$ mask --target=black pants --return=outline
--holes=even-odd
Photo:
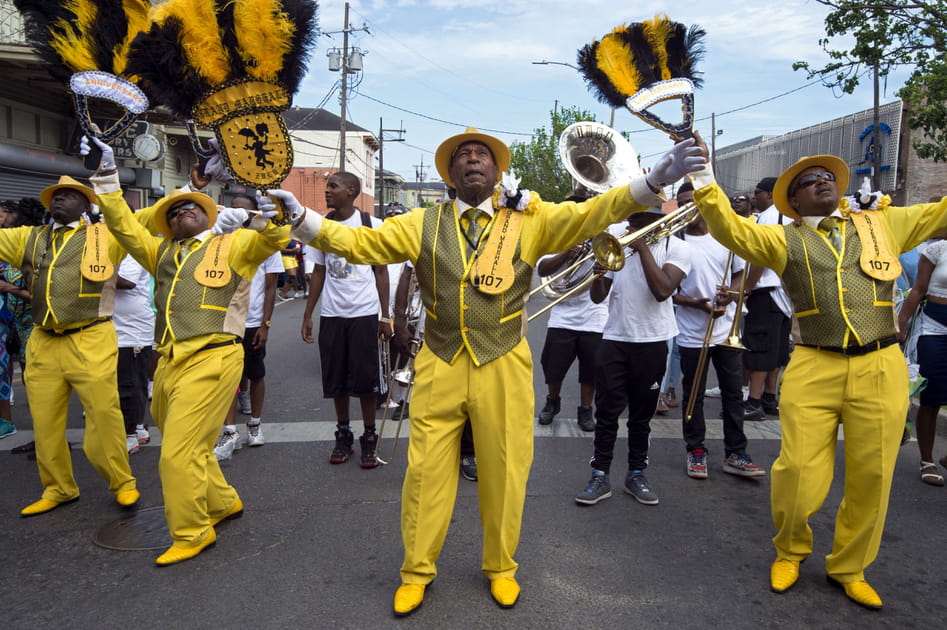
[[[650,429],[650,420],[655,411],[665,370],[668,347],[667,341],[638,343],[602,340],[597,353],[596,370],[594,455],[591,464],[592,468],[608,473],[611,465],[618,428],[618,418],[627,405],[628,409],[628,470],[642,470],[647,467]]]
[[[461,437],[461,442],[460,451],[462,457],[473,456],[475,455],[471,421],[468,419],[465,424]]]
[[[145,413],[148,402],[148,395],[147,388],[153,350],[149,345],[139,348],[127,347],[119,348],[118,354],[117,375],[120,404],[124,419],[127,435],[134,434],[136,425],[144,423]]]
[[[742,351],[724,346],[713,346],[708,351],[708,364],[712,362],[717,375],[721,396],[725,452],[727,456],[745,451],[747,442],[743,429],[742,376],[743,372]],[[705,419],[703,407],[704,393],[706,386],[707,364],[699,376],[696,375],[700,349],[680,347],[682,374],[683,397],[682,408],[687,409],[692,392],[696,399],[692,416],[689,422],[682,419],[683,433],[688,453],[697,448],[705,448]],[[694,386],[695,376],[697,382]]]

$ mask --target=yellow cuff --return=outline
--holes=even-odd
[[[97,175],[92,175],[89,179],[96,194],[105,194],[122,190],[121,189],[118,172],[116,172],[106,175],[99,176]]]
[[[696,191],[714,183],[715,181],[714,175],[710,164],[708,161],[702,170],[687,175]]]
[[[642,175],[632,180],[629,184],[629,190],[632,197],[639,203],[648,207],[660,207],[666,200],[665,196],[661,193],[654,193],[648,184],[644,175]]]

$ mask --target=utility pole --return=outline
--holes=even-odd
[[[881,151],[880,106],[879,103],[879,65],[877,60],[874,65],[874,91],[873,114],[873,125],[872,129],[873,137],[871,157],[872,158],[871,171],[871,191],[881,191],[881,171],[880,167]],[[839,191],[843,195],[846,191]]]
[[[363,31],[370,34],[368,26],[364,25],[360,28],[351,28],[349,24],[349,3],[346,1],[344,11],[344,27],[339,31],[322,31],[322,35],[329,35],[341,32],[343,36],[343,46],[341,52],[337,47],[327,51],[330,71],[341,71],[341,91],[340,102],[341,106],[340,125],[340,150],[339,171],[346,171],[346,115],[348,80],[348,74],[354,74],[362,70],[362,52],[357,48],[353,48],[351,55],[349,51],[348,38],[350,32]]]
[[[421,158],[421,163],[418,165],[413,165],[416,169],[417,191],[417,198],[415,206],[419,208],[422,204],[421,191],[421,185],[425,176],[424,170],[425,166],[423,162],[423,154]]]
[[[377,216],[381,219],[384,215],[383,207],[385,202],[384,185],[383,164],[384,136],[385,132],[397,133],[398,137],[389,138],[389,141],[398,142],[403,142],[404,138],[400,135],[405,133],[405,129],[383,129],[383,119],[379,118],[379,158],[378,181],[378,207]]]

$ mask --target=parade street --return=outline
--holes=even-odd
[[[575,367],[563,387],[562,411],[550,427],[535,425],[535,450],[517,559],[522,594],[516,607],[503,611],[491,599],[488,580],[480,573],[481,531],[477,508],[477,484],[461,478],[453,518],[435,580],[418,611],[403,620],[392,617],[392,603],[402,558],[399,519],[400,492],[407,450],[407,422],[393,451],[394,422],[386,424],[380,455],[391,464],[372,470],[359,469],[357,455],[344,465],[329,465],[335,416],[331,401],[323,399],[317,350],[299,340],[303,299],[277,304],[267,351],[267,389],[263,423],[266,446],[241,449],[221,467],[245,503],[244,517],[219,524],[217,546],[190,561],[160,569],[153,562],[170,540],[165,529],[158,469],[160,434],[130,460],[142,497],[137,514],[123,512],[81,452],[83,419],[77,399],[72,400],[68,433],[82,500],[37,517],[21,518],[18,511],[41,495],[35,460],[9,450],[33,439],[25,392],[17,378],[13,419],[20,432],[0,442],[0,474],[8,486],[0,496],[0,529],[6,534],[0,582],[5,604],[3,628],[507,628],[511,629],[676,628],[935,628],[947,618],[945,591],[947,489],[920,483],[916,442],[905,444],[899,454],[881,552],[866,574],[886,605],[878,612],[859,607],[826,581],[823,557],[830,552],[835,511],[842,493],[841,440],[834,486],[824,507],[811,521],[816,547],[793,589],[778,595],[769,590],[769,567],[774,558],[769,476],[758,480],[724,474],[719,399],[707,400],[710,478],[698,481],[685,476],[680,407],[654,420],[648,477],[661,503],[644,506],[622,491],[627,445],[621,432],[612,469],[612,498],[587,508],[572,500],[590,478],[591,435],[577,429]],[[765,422],[747,423],[748,453],[768,471],[779,452],[779,422],[770,416]],[[537,413],[546,397],[538,362],[545,332],[545,316],[530,326],[529,337],[536,366],[534,386]],[[942,420],[934,451],[937,458],[947,453],[947,434]],[[119,540],[117,547],[155,547],[148,550],[115,550],[92,541]],[[238,416],[238,427],[244,439],[246,416]]]

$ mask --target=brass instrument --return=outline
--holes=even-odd
[[[573,178],[576,190],[584,189],[591,193],[603,193],[617,186],[629,183],[640,171],[636,151],[628,141],[611,127],[596,122],[584,121],[572,124],[563,131],[558,143],[559,156],[565,168]],[[560,271],[552,276],[541,278],[541,285],[530,293],[530,297],[540,291],[549,299],[554,300],[584,281],[592,274],[593,261],[589,255],[592,248],[591,240],[586,240]]]
[[[697,397],[695,393],[700,385],[706,367],[715,326],[717,319],[711,311],[708,321],[698,359],[688,398],[686,409],[683,417],[685,422],[689,422],[692,417]],[[739,335],[739,323],[743,307],[746,269],[744,269],[739,289],[736,310],[727,340],[719,345],[745,351],[745,346],[741,343]],[[725,266],[724,275],[721,281],[721,286],[729,286],[728,281],[731,275],[731,265],[734,254],[730,250]],[[713,301],[716,305],[716,296]]]
[[[608,232],[604,232],[594,237],[591,243],[591,252],[585,259],[574,264],[531,291],[530,296],[539,291],[543,290],[544,286],[562,274],[573,274],[578,266],[594,258],[594,262],[608,270],[617,271],[623,268],[627,259],[634,255],[634,250],[625,251],[631,243],[643,238],[647,246],[674,235],[696,219],[699,209],[695,203],[691,202],[639,230],[616,237]],[[562,301],[588,289],[597,276],[590,273],[579,282],[575,283],[556,299],[528,317],[529,322]]]

